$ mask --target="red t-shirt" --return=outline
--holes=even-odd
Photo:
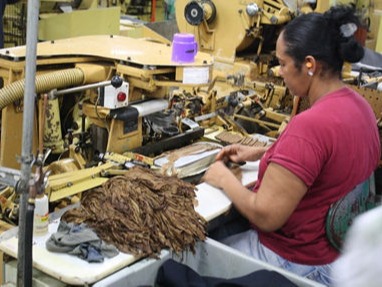
[[[366,100],[349,88],[344,87],[320,99],[309,109],[293,117],[278,139],[264,155],[260,163],[258,179],[254,192],[258,189],[267,166],[271,162],[276,163],[288,169],[301,179],[308,187],[308,191],[283,227],[274,232],[263,232],[258,230],[261,243],[289,261],[296,263],[310,265],[321,265],[333,262],[339,254],[328,242],[325,232],[325,220],[329,206],[350,191],[358,184],[368,178],[377,166],[380,156],[380,144],[375,115]]]

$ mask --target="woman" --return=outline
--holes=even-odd
[[[380,156],[380,145],[375,116],[369,104],[358,94],[344,85],[341,79],[341,72],[344,61],[357,63],[363,56],[363,49],[353,37],[359,23],[350,6],[335,6],[323,14],[313,13],[299,16],[286,25],[277,40],[276,53],[280,66],[280,74],[292,94],[301,97],[307,97],[311,107],[305,111],[294,116],[284,131],[268,150],[235,145],[224,147],[204,176],[204,180],[210,184],[222,189],[232,201],[235,206],[252,224],[252,229],[227,239],[226,243],[250,255],[324,284],[330,284],[331,265],[339,255],[337,250],[330,245],[325,235],[325,217],[331,204],[338,200],[371,175],[378,164]],[[262,155],[257,182],[252,193],[242,185],[224,164],[225,159],[229,159],[235,162],[258,160]]]

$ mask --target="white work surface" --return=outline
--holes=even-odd
[[[51,252],[46,249],[45,243],[52,233],[56,232],[60,220],[56,220],[49,224],[49,232],[45,236],[33,237],[33,266],[37,269],[61,281],[71,285],[84,285],[93,283],[130,264],[136,260],[131,254],[120,253],[113,258],[109,259],[105,258],[104,263],[89,263],[75,256],[71,255]],[[17,235],[0,243],[0,250],[13,257],[17,258],[18,242]]]
[[[231,206],[231,202],[227,196],[219,189],[215,188],[210,185],[206,183],[202,183],[197,186],[196,192],[198,204],[194,209],[201,215],[208,221],[209,221],[215,218],[229,210]],[[243,185],[247,185],[253,183],[257,179],[258,169],[258,161],[256,162],[249,162],[241,167],[242,173],[242,181]]]
[[[104,263],[89,263],[72,255],[49,252],[45,247],[45,243],[52,233],[56,232],[59,223],[59,219],[50,222],[49,231],[45,236],[34,237],[33,242],[33,266],[37,269],[67,284],[74,285],[85,285],[94,283],[107,276],[135,262],[138,259],[129,254],[121,253],[115,257],[110,259],[105,258]],[[204,183],[197,185],[196,193],[198,204],[195,210],[208,221],[213,219],[226,212],[231,206],[231,202],[222,191]],[[11,230],[6,232],[2,236],[2,240],[0,243],[0,250],[13,257],[17,258],[18,244],[17,232]],[[242,181],[245,186],[257,179],[258,167],[258,162],[251,162],[241,167],[243,176]],[[7,239],[7,233],[12,235]]]

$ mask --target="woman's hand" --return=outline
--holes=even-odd
[[[256,161],[260,159],[269,147],[255,147],[247,146],[239,144],[233,144],[222,148],[222,150],[216,155],[216,160],[221,160],[225,162],[230,161],[237,163],[248,161]]]
[[[224,162],[219,160],[212,164],[210,166],[208,169],[205,173],[202,180],[207,183],[217,188],[224,189],[226,182],[232,180],[236,180],[236,178],[232,172],[228,169]]]

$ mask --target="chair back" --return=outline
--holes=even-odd
[[[347,231],[356,216],[376,206],[374,172],[367,180],[366,180],[356,186],[353,190],[330,206],[326,219],[326,236],[333,247],[340,251]]]

